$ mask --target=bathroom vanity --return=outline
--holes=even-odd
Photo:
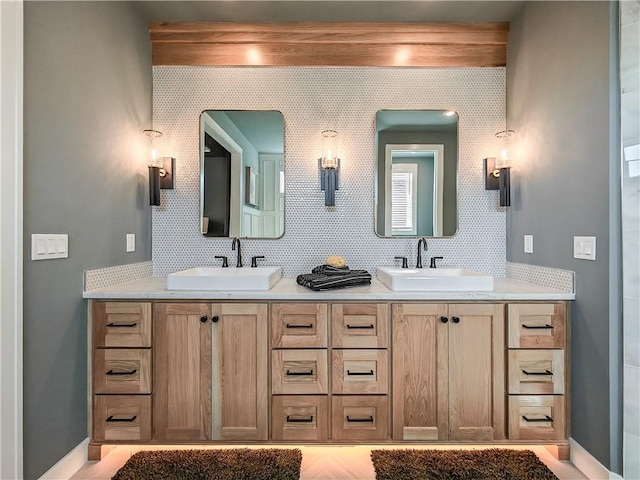
[[[90,459],[100,459],[103,444],[130,443],[160,444],[165,443],[352,443],[433,442],[553,444],[560,459],[568,457],[569,416],[569,304],[575,295],[506,279],[497,279],[494,291],[472,292],[393,292],[374,279],[371,286],[315,293],[284,277],[268,291],[169,291],[162,276],[85,293],[90,300],[89,313],[91,427]]]

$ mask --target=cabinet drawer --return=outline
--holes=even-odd
[[[272,355],[272,394],[326,394],[328,390],[327,361],[327,350],[273,350]]]
[[[315,348],[327,346],[327,318],[328,306],[324,304],[273,304],[271,316],[272,328],[272,348]]]
[[[92,439],[96,441],[143,440],[151,440],[151,395],[128,396],[120,395],[95,395],[94,399],[93,412]]]
[[[332,436],[334,440],[382,440],[389,438],[388,413],[388,396],[377,396],[363,395],[361,396],[332,396]]]
[[[508,304],[508,348],[565,348],[566,334],[566,311],[565,304]]]
[[[282,396],[274,396],[272,400],[272,439],[277,440],[316,441],[327,440],[328,424],[328,403],[327,396],[294,396],[284,395]]]
[[[509,388],[508,393],[513,394],[564,394],[564,350],[510,350],[508,354]]]
[[[151,394],[151,349],[95,349],[94,354],[94,367],[93,371],[94,387],[94,394]]]
[[[389,341],[389,306],[385,304],[334,304],[331,311],[332,323],[332,344],[334,348],[387,348]]]
[[[151,347],[151,303],[143,302],[94,302],[92,310],[93,347]]]
[[[565,438],[565,397],[561,395],[555,395],[535,396],[524,395],[520,396],[509,396],[509,438],[520,440],[560,440]]]
[[[388,350],[333,350],[332,355],[332,393],[337,394],[388,394]]]

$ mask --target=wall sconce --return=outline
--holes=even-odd
[[[500,206],[510,206],[510,170],[511,164],[509,139],[514,135],[514,130],[506,130],[495,133],[495,136],[503,141],[500,157],[489,157],[484,159],[485,185],[485,190],[499,190],[499,201]]]
[[[175,169],[175,158],[169,157],[158,157],[156,149],[153,148],[153,139],[161,137],[162,133],[155,130],[147,129],[142,132],[151,138],[151,160],[149,166],[149,193],[150,205],[160,206],[160,189],[174,189],[174,178],[173,173]]]
[[[339,189],[339,182],[340,160],[338,157],[338,133],[333,130],[326,130],[322,132],[322,156],[318,161],[319,168],[320,172],[321,188],[325,193],[325,206],[335,206],[335,191]]]

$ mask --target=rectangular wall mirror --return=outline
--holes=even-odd
[[[437,110],[379,110],[376,115],[376,172],[375,233],[382,237],[440,237],[453,236],[457,229],[457,181],[458,159],[458,117],[456,113]]]
[[[214,237],[278,238],[284,234],[284,120],[281,112],[270,111],[208,110],[202,113],[200,119],[200,209],[201,229],[202,235]]]

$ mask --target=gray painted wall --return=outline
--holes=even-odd
[[[511,23],[508,52],[507,83],[507,106],[508,126],[516,131],[516,162],[512,171],[512,207],[507,210],[507,260],[576,271],[577,294],[572,310],[571,436],[612,471],[620,472],[620,439],[615,425],[619,400],[617,377],[610,373],[610,360],[618,364],[615,337],[619,318],[610,317],[610,283],[609,269],[619,270],[618,258],[610,253],[610,231],[619,232],[619,219],[610,213],[610,170],[620,159],[610,155],[610,145],[615,145],[616,135],[610,132],[610,115],[615,116],[615,106],[610,106],[610,91],[618,87],[610,79],[611,39],[615,32],[610,25],[611,15],[609,2],[532,2],[527,4]],[[597,259],[593,261],[573,259],[573,236],[597,236]],[[523,254],[523,234],[534,234],[534,254]]]
[[[146,22],[125,2],[25,2],[24,85],[24,464],[25,479],[39,477],[87,436],[87,375],[86,302],[81,299],[83,270],[151,260],[151,219],[146,180],[147,139],[140,132],[151,127],[151,59]],[[69,259],[30,262],[30,239],[32,233],[69,233]],[[136,233],[136,253],[125,253],[125,233]]]

